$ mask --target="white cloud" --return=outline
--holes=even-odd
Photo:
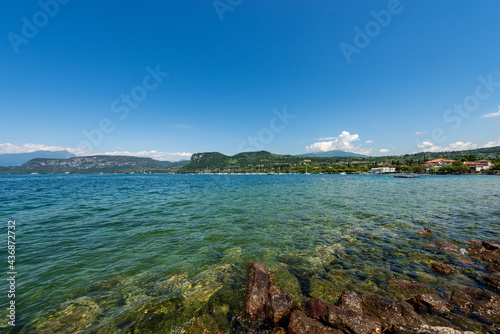
[[[352,144],[360,139],[358,134],[351,134],[347,131],[344,131],[337,137],[319,138],[320,141],[306,147],[307,151],[318,152],[324,152],[334,150],[339,150],[367,155],[371,153],[372,149],[364,149],[359,146]]]
[[[150,151],[131,152],[127,151],[119,151],[100,153],[94,153],[90,155],[107,155],[124,156],[147,157],[162,161],[170,161],[189,160],[192,154],[187,152],[160,152],[154,150]]]
[[[194,129],[195,127],[188,124],[171,124],[168,126],[172,127],[184,129]]]
[[[488,118],[499,117],[500,115],[500,106],[497,108],[499,108],[498,112],[489,113],[481,116],[481,118]]]
[[[28,153],[37,151],[41,150],[56,151],[66,150],[72,153],[77,154],[85,154],[83,149],[70,148],[59,146],[51,146],[40,144],[29,143],[20,145],[17,145],[9,143],[4,143],[0,145],[0,153]]]
[[[373,143],[373,140],[368,140],[364,142],[367,144]]]
[[[500,140],[496,141],[491,141],[482,146],[482,148],[487,148],[491,147],[500,146]]]
[[[457,151],[466,150],[476,149],[479,145],[471,142],[463,142],[459,141],[455,143],[451,143],[448,147],[443,147],[438,145],[434,145],[434,144],[430,142],[424,141],[421,145],[417,145],[422,151],[431,152],[453,151]]]
[[[379,152],[384,153],[388,153],[389,151],[389,149],[380,149]]]
[[[79,156],[88,155],[120,155],[144,157],[150,157],[157,160],[166,161],[175,161],[189,159],[193,153],[183,152],[171,152],[145,151],[137,152],[119,151],[100,153],[91,153],[85,148],[68,148],[60,146],[49,146],[41,144],[37,144],[29,143],[20,145],[16,145],[8,143],[0,144],[0,153],[27,153],[42,150],[58,151],[62,150],[66,150]]]
[[[414,133],[416,134],[414,135],[420,135],[428,133],[428,131],[419,131]]]

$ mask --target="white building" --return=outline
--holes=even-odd
[[[396,169],[397,168],[391,167],[378,167],[376,168],[371,168],[371,173],[375,174],[390,173],[394,173]]]

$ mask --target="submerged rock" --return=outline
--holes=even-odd
[[[196,334],[222,334],[222,330],[217,322],[214,318],[206,314],[201,316],[196,317],[189,322],[184,328],[185,333]]]
[[[500,259],[500,243],[496,242],[474,242],[472,246],[468,247],[467,250],[472,256],[474,258],[483,261],[488,262],[492,262],[497,259]]]
[[[71,333],[80,331],[89,327],[97,320],[97,317],[101,311],[98,305],[88,297],[82,297],[63,303],[55,314],[49,318],[49,320],[37,326],[36,333],[43,333],[66,332]]]
[[[431,314],[446,314],[450,313],[452,308],[451,305],[437,295],[435,294],[420,294],[406,301],[413,306],[417,310],[424,311]]]
[[[483,280],[487,283],[486,284],[492,288],[498,290],[496,291],[500,291],[500,273],[495,273],[491,274],[482,276]]]
[[[287,324],[290,316],[293,311],[297,309],[301,309],[298,303],[292,296],[287,293],[283,292],[281,288],[277,286],[273,285],[269,290],[269,304],[268,308],[269,318],[274,326],[280,323]]]
[[[453,292],[450,302],[458,311],[467,316],[476,316],[488,322],[493,323],[500,322],[500,297],[497,295],[489,291],[475,288],[465,288]]]
[[[292,313],[290,318],[290,322],[288,326],[288,334],[319,334],[330,333],[341,334],[344,332],[324,325],[320,322],[311,318],[307,317],[302,311],[297,310]]]
[[[475,265],[470,259],[466,258],[460,258],[453,260],[463,265],[471,266],[475,266]]]
[[[411,281],[403,279],[393,279],[389,281],[389,289],[393,292],[397,294],[399,298],[405,299],[410,297],[416,293],[427,293],[431,290],[423,284],[418,282]]]
[[[460,248],[460,247],[456,245],[449,242],[447,242],[443,240],[435,239],[437,240],[433,240],[433,242],[441,245],[448,248],[453,249],[459,250]]]
[[[417,233],[416,236],[427,235],[434,235],[434,232],[429,228],[424,228],[424,229]]]
[[[248,274],[248,278],[244,306],[245,314],[251,318],[265,319],[266,315],[266,310],[268,303],[268,288],[269,280],[267,268],[265,264],[261,262],[252,262],[249,267]]]
[[[474,334],[474,332],[467,331],[465,332],[457,330],[447,327],[431,326],[425,325],[414,327],[412,327],[397,325],[389,332],[395,334]]]
[[[382,329],[381,323],[377,318],[361,314],[349,309],[345,309],[332,305],[328,305],[320,317],[321,321],[329,325],[346,333],[362,334],[375,333],[381,333]]]
[[[455,268],[453,265],[442,263],[436,263],[432,265],[431,269],[435,272],[446,275],[449,275],[455,272]]]
[[[486,266],[486,268],[489,272],[493,273],[497,273],[500,272],[500,258],[494,260]]]

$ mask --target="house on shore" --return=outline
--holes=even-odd
[[[471,162],[464,162],[464,165],[466,165],[471,169],[469,170],[474,171],[478,172],[488,170],[491,166],[492,168],[493,164],[491,161],[487,160],[477,160],[479,161]]]
[[[371,173],[374,174],[392,173],[394,173],[396,170],[396,168],[392,167],[378,167],[376,168],[371,168]]]
[[[443,159],[436,159],[434,160],[433,160],[425,162],[425,165],[430,168],[435,167],[442,167],[447,165],[451,165],[455,160]]]

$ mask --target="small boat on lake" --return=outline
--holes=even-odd
[[[396,178],[419,178],[420,176],[421,175],[413,174],[398,174],[396,175],[392,175]]]

